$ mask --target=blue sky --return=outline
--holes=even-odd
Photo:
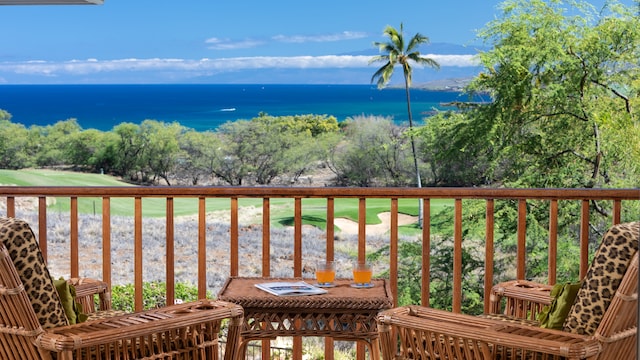
[[[409,0],[402,2],[374,0],[325,0],[321,1],[263,0],[106,0],[102,6],[0,6],[0,19],[3,29],[0,39],[0,84],[69,83],[369,83],[372,74],[381,64],[368,64],[368,60],[378,52],[372,45],[374,41],[386,41],[381,32],[387,24],[397,28],[403,22],[407,38],[418,32],[429,37],[432,45],[421,50],[422,54],[433,58],[441,64],[441,70],[415,69],[414,82],[473,75],[478,69],[473,57],[479,44],[475,32],[497,16],[499,0],[451,0],[443,1]],[[592,4],[599,6],[605,1],[592,0]],[[633,0],[622,1],[629,6]]]

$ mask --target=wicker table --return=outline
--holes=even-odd
[[[248,343],[254,340],[273,339],[279,336],[323,336],[341,340],[364,342],[368,348],[372,359],[380,359],[380,350],[376,319],[379,312],[392,307],[393,299],[388,281],[381,279],[374,279],[372,288],[362,289],[350,287],[352,280],[337,279],[335,287],[327,289],[328,294],[305,296],[280,296],[272,295],[255,287],[256,283],[272,281],[293,281],[306,280],[311,283],[309,279],[255,278],[230,277],[218,294],[218,299],[242,305],[245,313],[243,326],[241,332],[240,358],[244,360]]]

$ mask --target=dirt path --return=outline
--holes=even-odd
[[[380,224],[367,225],[365,230],[367,234],[383,234],[389,231],[391,214],[390,212],[383,212],[378,214],[379,219],[382,220]],[[358,234],[358,222],[344,218],[336,218],[333,223],[339,227],[342,233],[349,234]],[[418,221],[418,217],[404,214],[398,214],[398,225],[408,225]]]

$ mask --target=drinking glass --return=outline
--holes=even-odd
[[[316,274],[317,285],[321,287],[329,287],[334,286],[335,274],[335,263],[332,261],[321,261],[317,263],[315,272]]]
[[[355,262],[353,265],[353,279],[355,287],[368,287],[372,286],[371,280],[372,278],[372,270],[371,265],[365,262]]]

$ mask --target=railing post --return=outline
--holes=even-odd
[[[552,199],[550,202],[549,229],[549,240],[548,263],[548,284],[553,285],[556,283],[557,277],[556,267],[557,263],[557,246],[558,224],[558,203],[557,199]]]
[[[262,276],[266,277],[270,276],[270,198],[263,198],[263,202],[262,233]]]
[[[166,299],[167,305],[175,304],[175,251],[174,216],[174,201],[173,197],[166,197],[166,212],[165,216],[166,228],[166,292]]]
[[[47,233],[47,215],[46,196],[40,196],[38,199],[38,224],[39,240],[39,244],[43,256],[46,262],[48,258]]]
[[[390,263],[389,267],[390,279],[390,285],[392,293],[398,293],[398,261],[399,255],[398,251],[399,247],[398,240],[398,198],[392,198],[391,201],[390,228]],[[397,306],[397,298],[394,297],[394,306]]]
[[[79,249],[78,228],[78,198],[74,196],[70,198],[70,264],[70,274],[73,279],[79,277],[79,257],[78,253]]]
[[[581,214],[580,237],[580,269],[579,276],[582,280],[586,275],[587,270],[589,265],[588,261],[589,243],[589,222],[590,218],[589,209],[589,200],[582,200],[581,207]]]
[[[142,247],[143,243],[142,238],[142,198],[138,196],[134,198],[134,277],[135,295],[134,297],[135,311],[143,311],[143,256]]]
[[[517,235],[517,264],[516,266],[517,270],[516,277],[520,280],[525,279],[526,275],[526,248],[527,210],[527,206],[526,199],[519,199],[518,202]]]
[[[199,197],[198,200],[198,280],[198,298],[206,298],[206,242],[206,197]],[[237,276],[237,242],[235,247],[236,255],[236,262],[233,261],[234,256],[233,237],[232,235],[230,254],[231,258],[231,268],[230,270],[231,276]]]
[[[430,199],[424,197],[423,202],[423,223],[421,227],[422,229],[422,251],[421,256],[422,260],[421,293],[421,306],[429,306],[430,302],[430,250],[431,243],[430,240]]]
[[[454,208],[454,235],[453,258],[453,289],[452,308],[453,312],[459,313],[461,312],[462,288],[462,240],[462,199],[455,199]]]
[[[493,199],[486,199],[486,210],[485,215],[486,219],[485,230],[485,254],[484,297],[484,312],[489,314],[490,306],[490,297],[491,289],[493,286],[493,275],[494,263],[493,259],[494,253],[494,209],[495,204]]]
[[[102,267],[103,269],[103,280],[111,287],[112,280],[111,277],[111,227],[110,204],[110,198],[105,196],[104,195],[102,202],[102,221],[103,261]]]

